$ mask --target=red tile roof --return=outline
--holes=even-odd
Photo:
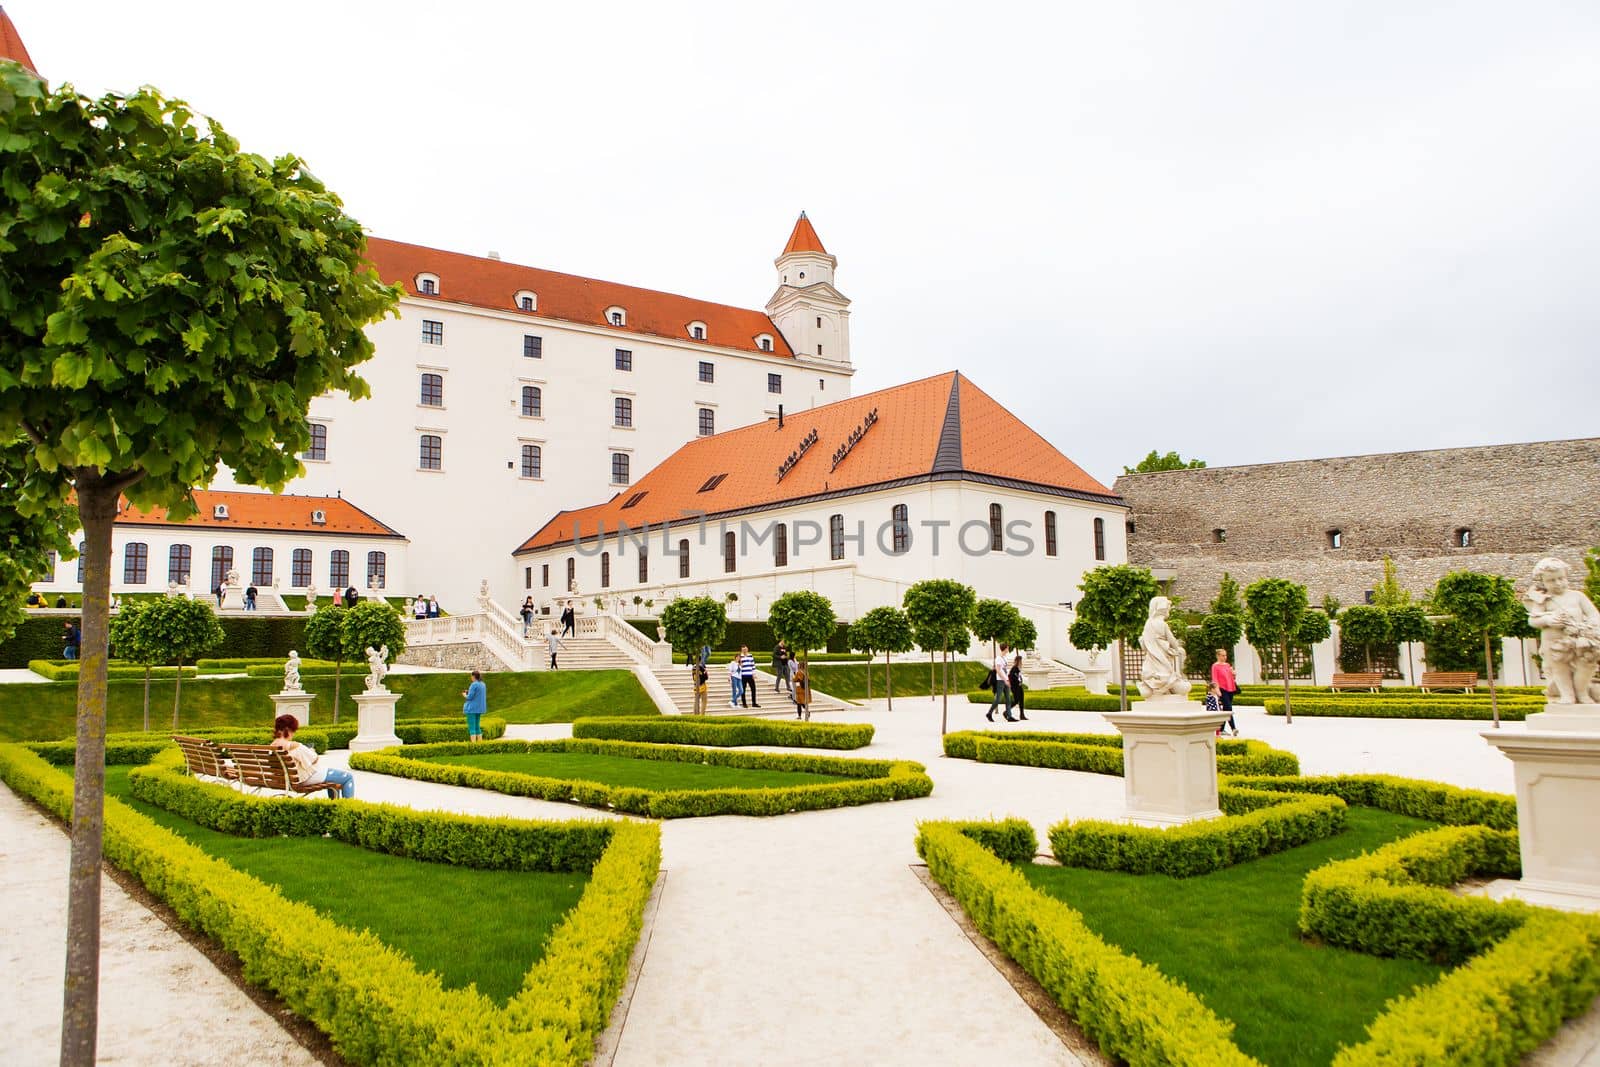
[[[794,353],[766,313],[656,291],[370,236],[367,243],[368,256],[385,282],[400,282],[412,296],[425,296],[417,289],[416,276],[425,273],[439,276],[437,299],[614,330],[620,335],[643,335],[690,340],[690,322],[706,324],[705,344],[753,352],[763,352],[755,338],[762,334],[771,336],[773,349],[765,354],[791,358]],[[536,295],[536,312],[521,312],[514,295],[526,289]],[[626,326],[612,327],[605,312],[616,305],[626,311]]]
[[[813,252],[827,254],[819,236],[803,210],[794,227],[783,253],[785,255],[798,252]]]
[[[520,553],[570,542],[576,532],[589,537],[601,526],[612,532],[625,523],[633,528],[681,520],[694,512],[716,515],[770,507],[906,481],[977,477],[1023,488],[1119,504],[1121,499],[958,373],[951,372],[789,415],[781,429],[774,419],[689,442],[629,488],[603,504],[557,514],[516,550]],[[835,464],[834,457],[858,430],[860,438]],[[714,488],[702,493],[701,488],[718,475],[726,476]],[[781,479],[778,472],[792,454],[799,455]],[[815,429],[815,442],[803,447]]]
[[[0,59],[7,59],[15,61],[37,74],[38,71],[12,21],[4,9],[0,7]]]
[[[341,497],[304,496],[245,491],[195,490],[193,495],[199,511],[187,520],[172,520],[163,508],[141,509],[125,503],[115,522],[120,525],[153,526],[177,525],[213,529],[230,529],[399,538],[404,536]],[[312,512],[324,511],[326,522],[321,524],[312,522]],[[227,518],[215,518],[215,506],[227,505]]]

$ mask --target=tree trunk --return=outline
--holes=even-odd
[[[1486,668],[1489,684],[1493,722],[1493,728],[1497,729],[1501,726],[1498,710],[1494,667],[1491,648],[1490,632],[1486,629],[1484,633],[1484,646],[1486,662]]]
[[[890,661],[890,654],[887,650],[885,654],[886,674],[886,691],[888,702],[888,710],[892,712],[892,669]]]
[[[173,730],[177,730],[179,726],[179,713],[181,694],[181,684],[183,660],[180,655],[177,659],[177,674],[175,678],[175,686],[172,725]]]
[[[943,700],[941,722],[941,738],[947,733],[948,707],[948,641],[946,641],[943,655],[944,671]]]
[[[103,837],[107,675],[112,530],[121,486],[104,484],[94,472],[80,471],[74,479],[84,540],[84,568],[74,778],[68,893],[67,939],[60,1055],[61,1067],[92,1067],[96,1059],[98,1012],[102,841]]]
[[[930,650],[930,698],[935,698],[937,689],[936,682],[936,656],[935,652]]]
[[[1370,644],[1363,644],[1366,669],[1369,674],[1372,670],[1371,649]]]
[[[1292,724],[1292,711],[1290,693],[1290,684],[1288,664],[1289,656],[1289,645],[1287,636],[1282,640],[1281,651],[1282,658],[1280,665],[1284,688],[1285,710],[1286,724]]]
[[[342,670],[342,657],[336,661],[335,687],[333,697],[333,722],[336,724],[338,720],[340,697],[340,686]]]
[[[143,709],[143,729],[147,734],[150,729],[150,696],[152,669],[151,664],[146,664],[146,670],[144,678]]]
[[[1119,711],[1126,712],[1129,708],[1127,692],[1126,661],[1124,639],[1119,636],[1117,643],[1119,662],[1118,666],[1119,682],[1119,694],[1120,698]]]
[[[1406,647],[1408,662],[1408,671],[1407,680],[1409,685],[1416,686],[1416,681],[1412,649],[1412,642],[1407,641]]]
[[[872,700],[871,687],[871,675],[872,661],[870,652],[866,667],[866,699]]]

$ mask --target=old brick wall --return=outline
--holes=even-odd
[[[1583,572],[1581,560],[1588,547],[1600,545],[1600,438],[1585,439],[1412,452],[1129,475],[1116,479],[1115,489],[1131,506],[1130,562],[1177,571],[1174,589],[1196,608],[1209,601],[1224,570],[1243,584],[1262,577],[1286,577],[1305,584],[1314,603],[1330,592],[1347,604],[1357,602],[1381,580],[1384,555],[1394,558],[1400,582],[1415,594],[1427,591],[1445,572],[1475,569],[1523,579],[1538,559],[1554,553]],[[1471,530],[1470,548],[1454,544],[1460,529]],[[1330,546],[1331,530],[1341,531],[1341,547]],[[1217,529],[1226,530],[1225,541],[1216,541]]]

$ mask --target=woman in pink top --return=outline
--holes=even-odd
[[[1223,710],[1229,712],[1228,725],[1234,737],[1239,734],[1232,715],[1232,700],[1239,690],[1233,669],[1228,662],[1226,649],[1215,649],[1216,660],[1211,667],[1211,681],[1216,687],[1220,696]]]

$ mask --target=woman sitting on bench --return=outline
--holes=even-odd
[[[315,749],[292,740],[300,725],[294,715],[285,714],[277,717],[274,722],[274,737],[270,747],[280,750],[286,759],[294,764],[299,782],[307,786],[325,782],[338,787],[342,798],[349,799],[355,796],[354,776],[350,771],[338,768],[318,766],[318,756]]]

